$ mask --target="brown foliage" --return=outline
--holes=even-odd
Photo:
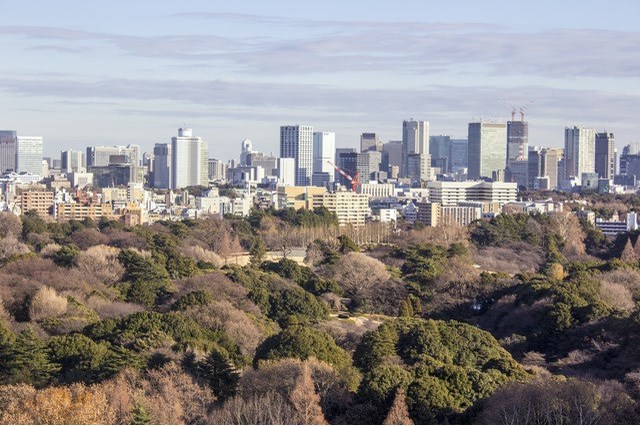
[[[617,284],[622,286],[627,289],[635,300],[640,300],[640,270],[630,268],[628,269],[618,269],[602,273],[603,274],[599,277],[604,287],[610,284]]]
[[[22,254],[29,253],[30,251],[29,247],[25,244],[19,241],[18,239],[11,235],[0,239],[0,261],[5,260],[12,256]]]
[[[70,236],[74,244],[80,248],[81,250],[85,250],[93,246],[104,245],[109,242],[109,237],[108,237],[95,229],[84,228],[86,229],[81,229],[75,232]]]
[[[22,232],[22,223],[20,217],[17,216],[9,212],[0,212],[0,237],[5,238],[9,236],[19,237]]]
[[[584,257],[586,253],[584,242],[585,234],[576,215],[569,212],[554,212],[550,214],[549,229],[549,233],[560,236],[564,244],[562,251],[569,261],[578,260]]]
[[[94,311],[95,311],[101,320],[112,318],[119,318],[127,316],[134,313],[143,311],[145,309],[140,305],[131,303],[109,300],[97,295],[91,295],[86,301],[86,305]]]
[[[213,411],[208,420],[208,424],[248,424],[261,425],[300,424],[299,418],[295,410],[286,398],[277,393],[271,392],[259,395],[237,396],[228,400],[219,408]]]
[[[89,248],[85,251],[80,252],[76,258],[77,269],[84,274],[93,277],[97,280],[107,285],[112,285],[120,281],[124,274],[124,268],[118,260],[118,256],[119,250],[112,247],[101,245],[97,245]]]
[[[37,291],[32,297],[29,309],[29,316],[32,321],[38,321],[42,319],[60,316],[67,312],[68,304],[67,298],[58,295],[54,289],[44,286]]]
[[[383,423],[385,425],[413,425],[414,423],[410,417],[409,414],[406,402],[404,391],[402,387],[398,387],[394,400],[388,414]]]
[[[382,282],[389,280],[391,276],[386,267],[382,262],[359,252],[350,252],[340,258],[337,262],[326,269],[325,274],[334,280],[344,289],[346,294],[351,296],[367,294]]]
[[[223,259],[216,253],[196,245],[185,245],[179,249],[180,253],[184,256],[191,257],[198,261],[209,263],[214,265],[218,268],[222,267],[224,263]]]
[[[296,384],[291,393],[290,398],[291,402],[299,416],[301,424],[319,424],[317,425],[327,424],[320,406],[320,399],[315,390],[310,368],[307,362],[302,362],[301,371]]]
[[[473,262],[479,265],[481,270],[486,271],[496,271],[505,272],[511,274],[517,274],[527,272],[536,272],[544,260],[542,249],[538,247],[522,242],[517,242],[504,247],[484,247],[478,250],[476,254],[473,258]]]
[[[451,244],[458,243],[469,247],[469,228],[454,224],[442,225],[434,227],[426,227],[418,230],[413,229],[404,233],[398,234],[394,237],[393,242],[400,246],[405,248],[414,245],[421,245],[430,243],[449,248]]]

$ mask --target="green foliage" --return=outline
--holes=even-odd
[[[43,220],[35,210],[31,210],[24,213],[22,217],[22,237],[26,240],[27,236],[32,233],[39,234],[45,234],[48,230],[46,222]]]
[[[217,397],[222,400],[226,399],[235,395],[240,376],[239,372],[234,365],[226,350],[216,346],[209,353],[204,359],[196,364],[196,369],[199,377],[201,377],[207,382],[214,392]]]
[[[249,252],[251,257],[250,260],[253,265],[260,265],[264,258],[267,252],[267,246],[265,242],[262,238],[258,237],[253,240]]]
[[[51,361],[48,349],[44,343],[29,329],[18,334],[15,338],[6,330],[3,332],[2,359],[1,359],[3,375],[2,380],[5,383],[17,383],[19,382],[31,384],[38,387],[50,383],[56,374],[61,369],[59,365]]]
[[[275,321],[279,322],[282,326],[291,320],[291,316],[295,317],[297,323],[314,323],[327,317],[328,313],[327,307],[321,302],[317,300],[314,296],[300,288],[289,288],[281,291],[273,292],[268,296],[269,304],[269,317]]]
[[[340,247],[339,251],[344,254],[345,253],[352,251],[353,252],[359,252],[360,250],[359,246],[354,242],[351,238],[344,234],[343,234],[338,237],[339,244],[340,242]]]
[[[471,228],[471,239],[477,246],[500,246],[512,242],[523,241],[535,245],[541,245],[542,241],[542,236],[532,230],[528,223],[529,220],[544,221],[543,217],[539,215],[529,215],[521,213],[522,214],[502,214],[495,217],[488,221],[478,221],[473,224]]]
[[[143,405],[138,402],[137,401],[134,405],[132,412],[132,418],[131,420],[133,425],[147,425],[153,423],[152,418],[149,412]]]
[[[366,332],[354,355],[354,362],[365,373],[359,392],[362,397],[389,402],[394,395],[393,390],[398,386],[407,387],[407,401],[412,417],[419,423],[444,422],[450,414],[462,412],[473,405],[475,401],[488,395],[505,382],[526,378],[527,374],[499,344],[490,334],[475,327],[455,321],[440,321],[401,318],[384,323],[375,332]],[[398,368],[406,373],[398,373]]]
[[[332,337],[326,333],[306,326],[291,326],[279,333],[267,338],[257,349],[253,364],[257,367],[259,360],[267,360],[289,358],[294,358],[305,360],[312,357],[330,364],[339,372],[352,387],[357,386],[358,374],[353,368],[351,358],[345,350],[336,345]]]
[[[401,317],[407,317],[409,318],[414,316],[414,312],[411,303],[407,301],[409,300],[403,300],[400,304],[398,316]]]
[[[404,278],[420,295],[429,295],[431,286],[434,282],[444,271],[444,263],[450,253],[443,247],[432,244],[426,244],[422,245],[413,245],[403,250],[397,250],[394,256],[406,259],[400,270]]]
[[[182,311],[186,310],[191,307],[200,306],[207,306],[213,301],[213,297],[207,292],[202,290],[198,290],[186,294],[180,297],[174,304],[172,308],[173,310]]]
[[[327,292],[333,292],[339,294],[342,292],[341,288],[333,281],[322,278],[313,272],[310,268],[300,265],[291,259],[283,258],[276,262],[265,262],[262,266],[262,270],[273,272],[284,278],[290,279],[307,291],[315,295],[320,295]]]
[[[80,251],[75,245],[65,245],[58,250],[54,255],[52,259],[59,266],[69,268],[74,266],[76,258]]]
[[[151,259],[145,257],[132,250],[122,250],[117,257],[125,269],[125,278],[129,283],[123,286],[121,290],[125,295],[127,301],[143,304],[148,307],[154,306],[158,300],[167,295],[172,291],[168,273],[164,266]]]

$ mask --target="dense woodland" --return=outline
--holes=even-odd
[[[569,212],[546,215],[505,215],[463,227],[389,229],[377,223],[359,230],[337,228],[335,217],[326,211],[255,211],[247,218],[206,219],[165,222],[129,228],[115,221],[48,222],[30,211],[21,217],[0,212],[0,423],[69,423],[376,424],[449,423],[592,424],[640,422],[640,241],[637,235],[621,235],[613,241]],[[294,246],[306,247],[305,267],[287,257]],[[236,264],[240,251],[252,256],[246,266]],[[267,250],[282,254],[279,261],[266,261]],[[629,208],[624,199],[611,208]]]

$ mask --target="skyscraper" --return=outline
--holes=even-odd
[[[308,186],[312,184],[313,164],[313,126],[308,126],[293,125],[291,126],[281,126],[280,131],[280,158],[293,158],[295,161],[295,181],[297,186]]]
[[[43,158],[43,137],[21,136],[17,136],[16,153],[16,172],[28,172],[37,175],[42,175],[43,171],[43,166],[42,162]]]
[[[382,144],[379,139],[376,133],[362,133],[360,140],[360,152],[373,151],[380,151],[382,148]]]
[[[3,173],[8,170],[16,170],[16,154],[17,132],[12,130],[0,130],[0,173]]]
[[[611,180],[614,178],[615,172],[615,141],[613,133],[604,132],[595,134],[595,172],[598,173],[599,177]]]
[[[241,148],[240,161],[239,165],[244,166],[248,165],[248,161],[247,157],[254,152],[252,149],[252,141],[248,139],[244,139],[241,144]]]
[[[583,173],[593,173],[595,170],[595,129],[574,126],[573,128],[565,128],[565,178],[568,179],[575,177],[580,179]]]
[[[171,156],[172,188],[175,189],[198,185],[208,185],[208,147],[206,143],[202,138],[193,136],[192,129],[188,128],[180,128],[178,131],[178,136],[171,139]]]
[[[450,148],[448,156],[449,158],[449,168],[448,172],[456,173],[461,169],[468,167],[468,139],[450,139]]]
[[[74,172],[81,173],[86,171],[86,168],[84,167],[83,154],[81,151],[68,150],[61,152],[61,171],[65,173],[70,173]]]
[[[526,161],[529,152],[528,147],[528,123],[524,121],[507,121],[507,163],[511,161]]]
[[[316,181],[332,183],[334,180],[334,168],[329,162],[335,164],[335,133],[331,132],[313,132],[313,174],[321,177],[313,179]]]
[[[506,133],[506,125],[501,123],[493,123],[477,122],[468,124],[468,173],[469,179],[491,178],[493,172],[502,171],[505,169],[506,159],[506,151],[505,147]]]
[[[388,165],[386,172],[390,173],[390,167],[395,166],[400,167],[402,163],[402,141],[390,141],[383,144],[382,150],[384,154],[388,155]]]
[[[409,154],[421,154],[427,156],[429,155],[429,122],[425,121],[415,121],[412,119],[403,121],[402,157],[401,174],[402,176],[406,177],[408,172],[408,158]],[[430,164],[430,160],[426,164]]]
[[[172,181],[171,166],[172,162],[171,149],[171,144],[165,143],[157,143],[154,147],[154,177],[153,184],[154,188],[171,189]]]
[[[542,172],[543,176],[547,176],[549,179],[549,190],[555,190],[558,186],[558,180],[560,176],[560,162],[563,156],[563,148],[545,148],[542,152]]]
[[[451,136],[441,135],[429,137],[429,152],[431,159],[431,167],[439,167],[442,173],[446,173],[450,168],[449,163],[450,161],[449,156],[451,140]]]

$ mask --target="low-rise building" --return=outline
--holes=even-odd
[[[428,181],[429,201],[439,203],[443,205],[455,205],[460,202],[475,201],[487,202],[504,204],[505,203],[516,201],[518,191],[516,182],[495,182],[473,181],[458,182],[442,181]]]
[[[364,226],[367,217],[371,215],[371,210],[369,207],[369,197],[364,194],[360,194],[350,191],[338,191],[334,192],[326,193],[322,196],[322,206],[331,212],[335,213],[340,226],[348,225],[357,226]]]
[[[466,226],[474,221],[482,218],[483,214],[483,203],[477,202],[471,202],[459,203],[455,205],[443,205],[439,203],[431,202],[418,203],[417,221],[427,226],[449,225],[456,224],[462,226]]]
[[[54,194],[52,191],[40,190],[25,190],[20,195],[20,208],[23,214],[29,211],[35,210],[40,216],[46,216],[51,215],[53,206]]]
[[[299,208],[312,209],[323,206],[323,196],[327,191],[325,187],[303,186],[277,186],[277,209],[288,208],[301,209]]]

